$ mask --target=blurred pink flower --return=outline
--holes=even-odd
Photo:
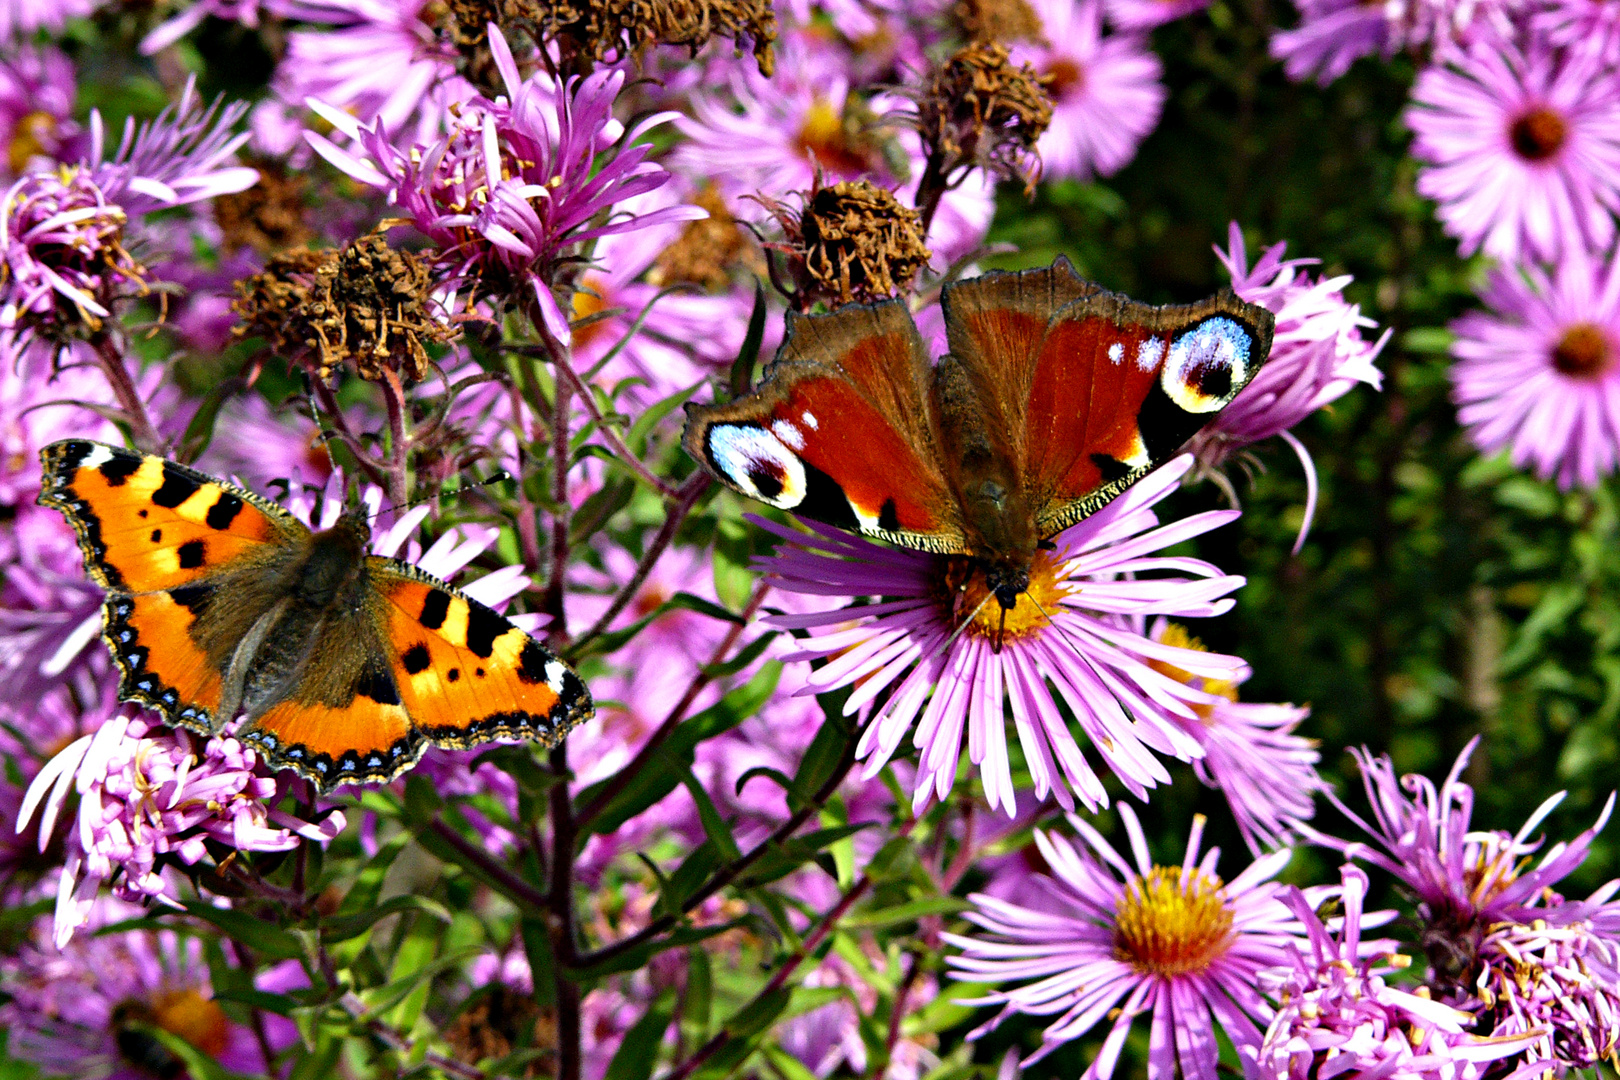
[[[1001,1004],[1000,1014],[968,1036],[977,1039],[1013,1014],[1056,1018],[1044,1029],[1042,1047],[1022,1062],[1027,1066],[1108,1019],[1111,1030],[1081,1080],[1109,1080],[1135,1019],[1151,1012],[1150,1075],[1217,1080],[1216,1024],[1242,1055],[1258,1047],[1273,1013],[1256,986],[1261,972],[1290,962],[1305,929],[1282,901],[1284,886],[1272,880],[1292,855],[1286,848],[1257,860],[1228,883],[1215,874],[1219,848],[1199,855],[1204,819],[1196,816],[1181,865],[1153,864],[1136,814],[1124,803],[1117,808],[1130,839],[1134,868],[1091,825],[1072,813],[1068,819],[1090,851],[1037,829],[1035,839],[1051,873],[1032,878],[1058,905],[1049,911],[974,893],[968,920],[989,933],[983,936],[942,935],[963,953],[946,957],[955,979],[1014,985],[964,1004]],[[1333,890],[1312,889],[1317,903]]]
[[[1471,1034],[1475,1016],[1421,994],[1390,985],[1384,978],[1409,966],[1410,958],[1394,952],[1394,942],[1367,942],[1362,939],[1367,878],[1361,870],[1348,864],[1341,868],[1343,913],[1330,932],[1300,889],[1290,888],[1283,898],[1307,931],[1309,950],[1293,949],[1287,968],[1265,975],[1269,994],[1280,1003],[1261,1046],[1248,1048],[1245,1064],[1253,1080],[1303,1080],[1320,1075],[1388,1077],[1392,1080],[1474,1080],[1485,1075],[1491,1063],[1520,1054],[1530,1040],[1497,1029],[1488,1037]]]
[[[0,62],[0,175],[12,177],[38,169],[48,168],[55,162],[73,159],[80,130],[73,117],[76,81],[73,63],[64,53],[50,46],[16,46]]]
[[[1002,613],[971,564],[959,559],[878,545],[829,527],[809,524],[810,535],[755,519],[787,542],[759,565],[781,590],[825,597],[884,597],[876,604],[770,617],[779,628],[811,630],[799,657],[829,659],[806,678],[806,694],[853,686],[844,711],[867,717],[858,750],[868,780],[898,751],[908,731],[922,754],[913,797],[916,811],[951,790],[964,740],[992,807],[1015,813],[1004,716],[1008,702],[1038,799],[1052,793],[1067,809],[1076,795],[1089,809],[1108,804],[1108,796],[1070,729],[1068,712],[1125,787],[1138,796],[1170,777],[1152,751],[1188,761],[1201,755],[1200,745],[1181,725],[1217,698],[1161,671],[1164,664],[1212,680],[1238,679],[1246,667],[1239,658],[1161,645],[1120,621],[1127,614],[1209,617],[1231,608],[1226,596],[1244,581],[1200,560],[1152,554],[1235,519],[1237,512],[1208,512],[1162,526],[1151,508],[1174,490],[1193,462],[1185,455],[1136,484],[1095,514],[1054,538],[1052,551],[1038,554],[1028,591],[1006,616],[1003,646],[996,650]],[[1188,576],[1141,577],[1166,571]]]
[[[1405,118],[1415,135],[1411,153],[1428,166],[1419,172],[1418,192],[1438,202],[1438,216],[1465,256],[1479,250],[1506,261],[1535,260],[1556,261],[1580,247],[1606,247],[1615,235],[1612,212],[1620,207],[1620,84],[1594,47],[1558,51],[1533,38],[1523,51],[1512,42],[1491,38],[1458,55],[1454,66],[1433,65],[1419,76]]]
[[[0,0],[0,41],[8,42],[32,36],[35,31],[43,29],[55,33],[61,31],[68,20],[89,15],[102,4],[97,0]]]
[[[1313,77],[1325,86],[1343,74],[1356,59],[1377,53],[1387,60],[1403,49],[1424,52],[1437,62],[1456,58],[1460,48],[1476,41],[1513,35],[1515,17],[1531,6],[1511,0],[1294,0],[1300,18],[1296,28],[1274,32],[1270,47],[1273,56],[1283,61],[1289,78],[1301,80]]]
[[[1116,29],[1127,31],[1144,31],[1206,9],[1209,5],[1210,0],[1104,0],[1108,22]]]
[[[1167,94],[1160,81],[1163,66],[1141,37],[1131,34],[1102,34],[1102,0],[1029,0],[1045,27],[1044,43],[1017,43],[1010,52],[1014,63],[1030,63],[1039,73],[1052,77],[1048,90],[1053,99],[1052,122],[1037,144],[1045,178],[1088,180],[1094,175],[1110,176],[1134,158],[1138,145],[1156,126]]]
[[[1551,276],[1539,267],[1502,268],[1492,271],[1480,297],[1490,310],[1469,312],[1451,324],[1455,362],[1450,373],[1459,420],[1484,454],[1508,450],[1515,466],[1532,468],[1542,479],[1556,479],[1561,488],[1596,486],[1620,462],[1620,256],[1571,249]]]
[[[1604,0],[1543,0],[1538,9],[1530,11],[1528,22],[1532,33],[1545,39],[1548,43],[1561,48],[1576,46],[1595,48],[1608,65],[1620,64],[1620,9]]]

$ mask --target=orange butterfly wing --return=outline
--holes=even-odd
[[[103,611],[103,634],[121,671],[120,697],[157,710],[167,722],[208,734],[216,726],[212,714],[220,699],[220,669],[188,632],[213,590],[212,582],[247,561],[295,543],[309,531],[285,510],[258,496],[169,460],[76,438],[53,443],[42,450],[44,473],[39,503],[61,511],[76,533],[88,575],[109,592]]]

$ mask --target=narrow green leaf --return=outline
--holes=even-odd
[[[648,1080],[657,1062],[664,1035],[672,1022],[675,1006],[675,993],[672,987],[661,993],[626,1033],[606,1072],[604,1080]]]
[[[972,905],[959,898],[947,895],[926,898],[875,911],[870,911],[847,917],[841,923],[844,927],[873,929],[894,927],[930,915],[951,915],[970,909]]]
[[[730,659],[721,663],[706,665],[702,670],[705,675],[713,679],[726,678],[739,673],[751,665],[771,644],[777,636],[775,632],[765,632],[748,644]]]
[[[412,910],[419,911],[447,924],[452,920],[452,915],[443,905],[427,897],[402,893],[368,909],[346,916],[338,916],[324,920],[321,924],[322,937],[329,943],[345,941],[366,931],[378,921],[389,916]]]
[[[763,341],[767,311],[765,290],[762,282],[756,279],[755,294],[749,324],[742,347],[730,370],[728,384],[732,399],[747,395],[753,384],[753,374]]]
[[[245,381],[239,376],[232,376],[217,383],[204,395],[182,435],[174,456],[176,460],[185,463],[194,462],[207,448],[212,440],[219,415],[224,404],[246,386]]]
[[[701,1044],[709,1035],[713,1007],[714,985],[712,965],[708,952],[699,945],[687,949],[687,972],[685,992],[682,1001],[682,1024],[684,1033],[693,1044]]]
[[[245,911],[220,908],[201,901],[186,901],[183,905],[188,913],[218,928],[229,937],[251,947],[264,958],[278,960],[295,959],[304,955],[304,950],[297,937],[288,931]]]
[[[409,832],[401,832],[384,842],[360,873],[339,907],[337,916],[348,916],[367,911],[376,906],[387,873],[398,856],[413,837]]]
[[[655,403],[642,412],[625,436],[625,444],[635,455],[645,455],[650,435],[666,417],[686,402],[704,382],[698,382]]]

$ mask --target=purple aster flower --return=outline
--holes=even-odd
[[[109,156],[100,113],[92,110],[90,122],[90,147],[86,165],[100,190],[132,216],[243,191],[258,182],[258,171],[230,163],[234,154],[248,139],[247,133],[233,134],[231,129],[248,110],[244,102],[223,103],[223,97],[204,108],[192,78],[188,80],[179,101],[165,108],[154,120],[138,125],[129,117],[117,147]]]
[[[1290,888],[1283,898],[1307,932],[1309,950],[1293,948],[1290,965],[1280,975],[1268,973],[1267,982],[1276,981],[1277,1011],[1259,1048],[1252,1048],[1245,1063],[1252,1080],[1307,1080],[1311,1078],[1373,1076],[1395,1080],[1476,1080],[1491,1063],[1520,1053],[1529,1040],[1499,1030],[1488,1037],[1472,1034],[1475,1016],[1430,998],[1425,987],[1412,992],[1389,985],[1385,977],[1410,965],[1410,958],[1393,951],[1393,943],[1362,941],[1367,876],[1348,864],[1341,869],[1343,912],[1331,933],[1299,888]]]
[[[1297,452],[1307,478],[1307,500],[1296,552],[1302,544],[1313,517],[1318,493],[1315,466],[1306,448],[1288,430],[1361,383],[1381,390],[1382,374],[1373,363],[1390,336],[1388,331],[1371,343],[1361,333],[1377,325],[1344,299],[1342,289],[1353,280],[1349,274],[1319,281],[1299,270],[1317,260],[1303,259],[1284,260],[1285,242],[1271,246],[1249,269],[1241,229],[1234,221],[1229,228],[1229,250],[1215,252],[1231,276],[1234,291],[1243,299],[1271,310],[1277,318],[1269,361],[1254,380],[1195,438],[1192,449],[1205,469],[1215,469],[1243,447],[1279,435]]]
[[[1087,180],[1093,175],[1110,176],[1133,158],[1138,145],[1156,125],[1167,93],[1160,81],[1163,66],[1139,36],[1128,34],[1103,35],[1101,0],[1029,0],[1045,27],[1045,42],[1015,44],[1010,53],[1014,63],[1028,63],[1051,80],[1047,88],[1053,99],[1052,122],[1037,144],[1046,178]]]
[[[873,983],[880,980],[894,986],[904,979],[901,956],[885,957],[869,940],[860,953],[869,974],[862,972],[843,955],[831,953],[799,983],[808,990],[839,989],[845,996],[790,1018],[778,1027],[773,1037],[782,1050],[794,1057],[817,1077],[830,1077],[841,1069],[858,1076],[868,1075],[869,1050],[862,1033],[863,1020],[876,1015],[879,995]],[[902,1036],[892,1046],[884,1080],[912,1080],[939,1065],[938,1057],[922,1039]],[[910,984],[905,1006],[911,1011],[921,1010],[938,995],[937,981],[926,973]]]
[[[54,33],[59,32],[69,20],[89,15],[100,5],[99,0],[0,0],[0,40],[10,41],[31,36],[37,30],[43,29]]]
[[[1069,713],[1105,763],[1137,797],[1170,777],[1153,752],[1188,760],[1201,755],[1199,744],[1181,725],[1218,698],[1164,673],[1156,662],[1215,681],[1237,679],[1246,667],[1240,659],[1156,643],[1125,620],[1129,615],[1213,616],[1231,608],[1227,595],[1243,582],[1203,561],[1152,554],[1237,518],[1236,511],[1202,513],[1161,527],[1151,507],[1172,492],[1193,463],[1185,454],[1135,485],[1101,510],[1054,538],[1054,548],[1037,554],[1029,589],[1010,612],[987,604],[983,575],[969,560],[887,547],[826,527],[810,524],[811,534],[759,522],[789,542],[759,565],[780,589],[822,596],[884,597],[873,605],[770,617],[781,628],[810,630],[801,658],[828,657],[828,664],[808,676],[806,694],[853,686],[845,711],[867,715],[857,754],[870,780],[897,751],[908,731],[922,754],[913,798],[916,809],[951,790],[964,738],[991,806],[1015,813],[1004,716],[1008,701],[1038,799],[1053,793],[1066,808],[1074,806],[1070,788],[1089,809],[1108,804],[1108,796],[1071,731]]]
[[[1314,842],[1338,850],[1347,857],[1383,869],[1407,887],[1416,899],[1431,967],[1431,980],[1442,986],[1470,977],[1481,954],[1481,941],[1496,924],[1540,920],[1556,926],[1587,917],[1592,905],[1563,901],[1551,887],[1580,866],[1615,807],[1612,794],[1596,823],[1571,841],[1554,843],[1532,865],[1531,858],[1542,846],[1530,835],[1565,796],[1561,792],[1544,801],[1516,833],[1478,830],[1471,825],[1474,792],[1458,778],[1478,743],[1478,736],[1467,745],[1438,789],[1426,778],[1412,773],[1397,779],[1391,760],[1353,749],[1374,818],[1368,823],[1333,798],[1347,817],[1373,839],[1373,844],[1328,837],[1302,823],[1296,827]]]
[[[1553,925],[1538,919],[1530,923],[1503,923],[1491,928],[1480,948],[1481,971],[1472,988],[1482,1006],[1480,1026],[1489,1028],[1495,1037],[1528,1042],[1514,1075],[1563,1075],[1568,1069],[1597,1071],[1600,1064],[1620,1065],[1620,972],[1615,940],[1604,938],[1585,920]]]
[[[1620,87],[1597,49],[1588,47],[1559,52],[1533,38],[1523,51],[1512,41],[1493,39],[1471,47],[1454,66],[1433,66],[1419,76],[1405,120],[1415,133],[1412,154],[1429,165],[1419,173],[1418,191],[1439,203],[1438,214],[1447,231],[1459,239],[1462,255],[1478,250],[1507,261],[1530,259],[1556,261],[1574,248],[1606,248],[1614,235],[1613,209],[1620,208]]]
[[[1209,0],[1104,0],[1108,22],[1116,29],[1127,31],[1145,31],[1205,9],[1209,6]]]
[[[177,900],[177,885],[160,867],[174,861],[190,867],[210,858],[206,841],[213,840],[240,851],[283,851],[297,847],[300,837],[321,842],[334,838],[344,828],[343,814],[335,811],[313,824],[272,809],[280,794],[276,781],[259,773],[257,753],[227,735],[201,740],[186,732],[151,727],[143,720],[118,716],[72,744],[43,767],[31,783],[15,827],[26,829],[36,809],[43,811],[39,835],[48,837],[71,789],[78,792],[77,829],[69,835],[66,860],[57,891],[55,941],[60,948],[87,922],[101,884],[110,880],[114,896],[127,901]]]
[[[1620,61],[1620,11],[1604,0],[1544,0],[1539,9],[1529,15],[1530,31],[1561,49],[1574,46],[1594,47],[1610,66]]]
[[[1561,488],[1596,486],[1602,476],[1615,472],[1620,444],[1620,255],[1589,255],[1579,249],[1568,251],[1552,277],[1538,267],[1494,270],[1481,296],[1491,312],[1470,312],[1453,323],[1453,398],[1474,442],[1486,454],[1508,449],[1516,467],[1531,467],[1543,479],[1556,479]]]
[[[0,147],[4,147],[4,158],[0,162],[0,175],[16,176],[69,158],[80,130],[72,117],[76,87],[74,64],[61,51],[50,47],[18,46],[0,61]]]
[[[272,91],[288,106],[299,111],[312,99],[347,113],[353,123],[370,126],[405,145],[433,142],[449,126],[454,126],[450,108],[477,96],[477,90],[456,72],[454,51],[433,33],[428,0],[331,0],[294,14],[336,25],[333,29],[298,29],[287,36],[287,49],[272,80]]]
[[[177,937],[174,933],[136,930],[82,937],[64,946],[49,944],[46,920],[41,920],[33,940],[0,962],[0,990],[8,999],[0,1008],[0,1026],[9,1032],[8,1053],[43,1067],[48,1074],[127,1080],[149,1080],[151,1060],[134,1060],[125,1053],[130,1034],[148,1026],[178,1036],[231,1072],[259,1072],[267,1067],[249,1030],[233,1023],[214,1000],[201,940]],[[141,915],[140,909],[109,900],[98,901],[90,922],[99,928]]]
[[[1203,747],[1203,756],[1192,763],[1199,781],[1224,793],[1241,833],[1251,852],[1258,855],[1262,848],[1290,843],[1293,822],[1313,817],[1316,795],[1329,789],[1315,770],[1320,757],[1318,742],[1292,733],[1310,713],[1309,708],[1285,704],[1244,703],[1238,700],[1237,681],[1201,678],[1162,662],[1152,662],[1157,669],[1213,696],[1209,704],[1195,704],[1196,720],[1181,719],[1182,725]],[[1202,651],[1204,646],[1180,625],[1160,619],[1150,636],[1162,644]]]
[[[475,99],[458,111],[453,132],[432,144],[401,151],[390,143],[380,121],[364,128],[344,113],[314,102],[318,112],[365,151],[368,161],[315,134],[307,135],[311,145],[334,165],[360,181],[382,190],[438,248],[435,256],[451,292],[468,291],[468,299],[533,293],[540,318],[559,341],[570,341],[568,322],[550,288],[560,258],[577,244],[658,224],[706,217],[697,207],[675,206],[640,214],[621,213],[595,225],[593,219],[630,199],[664,186],[670,175],[647,159],[652,146],[638,141],[645,132],[671,118],[671,113],[654,114],[626,134],[611,111],[626,76],[622,70],[602,68],[582,80],[571,80],[560,93],[543,72],[523,80],[500,32],[492,27],[489,40],[510,97]]]
[[[1056,1018],[1044,1029],[1042,1048],[1025,1060],[1026,1066],[1110,1018],[1110,1031],[1081,1080],[1109,1080],[1136,1018],[1151,1013],[1149,1075],[1179,1075],[1189,1080],[1215,1080],[1218,1074],[1217,1023],[1241,1053],[1257,1049],[1273,1013],[1256,986],[1261,972],[1290,962],[1304,928],[1282,900],[1283,886],[1271,879],[1287,864],[1291,852],[1284,848],[1254,862],[1228,883],[1215,874],[1219,848],[1199,855],[1204,819],[1196,816],[1182,864],[1154,865],[1136,815],[1123,803],[1118,809],[1130,839],[1134,868],[1090,825],[1071,813],[1069,820],[1090,851],[1037,829],[1034,837],[1051,873],[1035,877],[1048,903],[1040,909],[975,893],[967,919],[989,933],[985,936],[942,935],[964,952],[946,958],[957,980],[1018,984],[969,1003],[1002,1005],[1002,1013],[968,1037],[977,1038],[1013,1014]]]
[[[1294,29],[1274,31],[1270,44],[1271,55],[1283,62],[1288,77],[1300,81],[1314,76],[1324,86],[1345,73],[1356,58],[1376,53],[1390,58],[1398,49],[1398,37],[1392,31],[1382,5],[1361,0],[1293,0],[1299,13],[1299,23]]]

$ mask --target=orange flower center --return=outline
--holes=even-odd
[[[34,111],[21,118],[16,124],[8,151],[8,163],[12,174],[22,173],[30,160],[45,153],[45,143],[55,132],[56,120],[51,114],[41,111]]]
[[[578,325],[583,321],[610,308],[608,281],[598,275],[591,274],[584,277],[574,291],[571,301],[571,321],[575,323],[574,332],[574,346],[581,349],[603,333],[608,323],[609,319],[600,319]]]
[[[195,989],[169,991],[159,998],[154,1008],[156,1026],[181,1038],[216,1059],[226,1050],[229,1039],[228,1020],[219,1005]]]
[[[1567,134],[1567,128],[1563,118],[1548,108],[1539,106],[1514,120],[1509,129],[1510,140],[1515,151],[1529,161],[1542,161],[1554,155],[1564,144]]]
[[[1151,668],[1181,683],[1234,702],[1238,700],[1237,684],[1227,680],[1215,680],[1199,676],[1163,661],[1150,659],[1146,662]],[[1184,626],[1176,623],[1168,623],[1160,639],[1161,644],[1203,652],[1208,651],[1201,641],[1191,635]],[[1211,704],[1190,703],[1192,707],[1207,724],[1210,720],[1215,706]]]
[[[1609,341],[1602,329],[1590,323],[1579,323],[1567,330],[1554,348],[1552,354],[1552,362],[1558,371],[1569,376],[1591,378],[1601,375],[1609,368],[1613,350]]]
[[[870,167],[869,155],[858,126],[826,100],[818,96],[805,114],[794,143],[800,155],[837,174],[853,176],[868,171]]]
[[[1207,876],[1197,869],[1155,866],[1147,875],[1130,881],[1115,908],[1114,956],[1144,974],[1171,977],[1205,971],[1229,949],[1234,939],[1233,917],[1219,878]]]
[[[1059,57],[1050,62],[1043,73],[1047,80],[1045,84],[1050,96],[1055,100],[1065,96],[1069,90],[1083,87],[1085,79],[1085,73],[1079,65],[1066,58]]]
[[[1004,610],[988,586],[985,564],[971,558],[959,556],[948,557],[943,585],[951,604],[952,628],[967,622],[966,632],[995,641],[1010,640],[1040,633],[1048,625],[1063,599],[1079,590],[1059,577],[1059,565],[1047,551],[1038,551],[1030,567],[1028,589],[1017,596],[1015,608]]]

